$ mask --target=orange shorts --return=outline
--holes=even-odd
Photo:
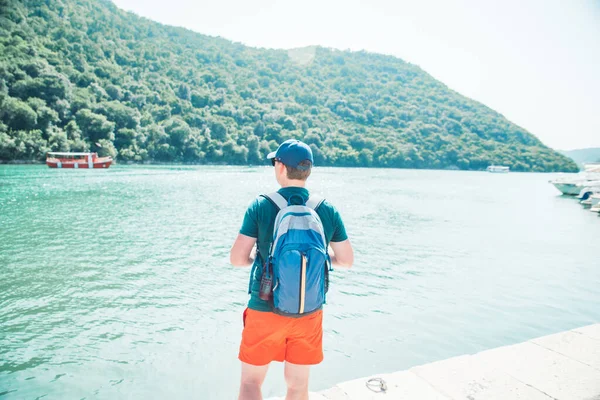
[[[303,317],[295,318],[282,316],[271,312],[262,312],[246,308],[244,312],[244,326],[239,354],[239,359],[243,362],[253,365],[266,365],[272,361],[287,362],[302,365],[313,365],[318,364],[323,360],[322,341],[322,310],[313,313]]]

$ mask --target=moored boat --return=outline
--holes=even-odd
[[[508,173],[510,169],[511,168],[507,166],[503,166],[489,165],[486,170],[489,172],[496,173]]]
[[[592,195],[596,194],[600,194],[600,181],[592,181],[586,184],[590,186],[587,186],[582,189],[577,197],[580,201],[580,203],[585,204],[585,205],[590,204],[591,200],[590,199]]]
[[[573,174],[565,176],[561,176],[548,182],[552,184],[562,193],[566,195],[576,196],[579,195],[584,188],[589,186],[593,186],[597,185],[594,181],[600,180],[600,164],[596,163],[591,163],[584,166],[584,171],[577,174]]]
[[[48,152],[47,155],[46,164],[51,168],[62,168],[85,169],[95,169],[108,168],[111,164],[113,160],[111,156],[105,157],[98,157],[98,154],[94,152]]]

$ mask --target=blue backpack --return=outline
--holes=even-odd
[[[272,274],[272,301],[273,311],[281,315],[294,316],[301,316],[321,309],[326,300],[325,296],[328,289],[328,275],[331,268],[323,226],[316,210],[322,203],[324,199],[318,196],[310,196],[305,204],[302,198],[302,205],[295,205],[291,203],[292,198],[301,196],[293,196],[287,201],[280,193],[275,192],[263,196],[272,202],[279,210],[275,220],[273,236],[268,258],[263,273]]]

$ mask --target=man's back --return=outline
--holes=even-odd
[[[273,236],[274,224],[279,208],[264,196],[258,196],[249,206],[244,217],[240,234],[257,239],[258,254],[255,262],[264,264],[267,259]],[[344,225],[338,210],[325,199],[316,210],[323,226],[327,246],[332,242],[342,242],[348,239]],[[259,311],[272,311],[272,307],[269,302],[259,298],[260,281],[262,276],[262,268],[256,268],[254,276],[251,280],[251,297],[248,304],[248,308]],[[306,188],[298,187],[285,187],[278,191],[288,202],[291,198],[291,204],[300,204],[300,198],[304,203],[308,200],[310,193]]]
[[[242,378],[239,400],[261,399],[261,387],[271,361],[285,361],[284,373],[288,390],[286,399],[308,399],[309,366],[321,363],[323,358],[322,337],[323,297],[315,301],[310,313],[302,315],[307,283],[305,272],[301,274],[299,289],[292,289],[292,300],[295,293],[300,300],[297,317],[280,315],[272,311],[280,297],[273,299],[273,291],[281,294],[277,285],[264,291],[270,300],[263,300],[259,297],[261,276],[269,277],[271,265],[268,261],[276,217],[280,207],[267,198],[259,196],[250,205],[246,211],[241,229],[230,252],[230,261],[235,266],[255,265],[250,287],[251,297],[243,316],[244,326],[240,347],[239,358],[242,362]],[[292,205],[305,202],[310,198],[305,183],[311,172],[313,157],[310,147],[304,143],[291,139],[281,144],[277,151],[268,155],[274,168],[275,178],[282,188],[277,192]],[[295,253],[301,259],[299,271],[306,271],[307,266],[314,264],[313,272],[326,267],[326,249],[330,246],[329,259],[334,266],[349,267],[353,264],[353,251],[340,216],[334,206],[325,200],[316,209],[316,213],[310,210],[315,222],[319,219],[322,224],[322,235],[319,244],[319,257],[312,257],[302,253]],[[303,245],[302,249],[312,249],[303,239],[298,245]],[[298,266],[297,260],[287,266]],[[322,285],[324,281],[317,279],[318,285]],[[264,288],[270,288],[266,279]],[[324,287],[313,284],[310,288]],[[280,266],[275,259],[274,264]]]

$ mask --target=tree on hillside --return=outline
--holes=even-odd
[[[83,135],[92,145],[101,140],[114,141],[114,132],[115,124],[107,120],[107,118],[103,115],[97,114],[88,109],[84,109],[77,112],[76,117],[76,123],[81,128]]]
[[[42,159],[47,149],[94,150],[128,161],[142,161],[249,164],[266,163],[264,156],[287,138],[302,138],[312,147],[317,165],[411,168],[485,169],[491,163],[503,163],[515,170],[550,171],[577,171],[575,163],[543,145],[537,138],[489,108],[448,89],[418,67],[394,57],[364,52],[351,52],[313,47],[292,52],[269,49],[258,49],[164,25],[121,11],[112,2],[88,0],[56,0],[34,1],[3,0],[0,27],[0,161]]]

